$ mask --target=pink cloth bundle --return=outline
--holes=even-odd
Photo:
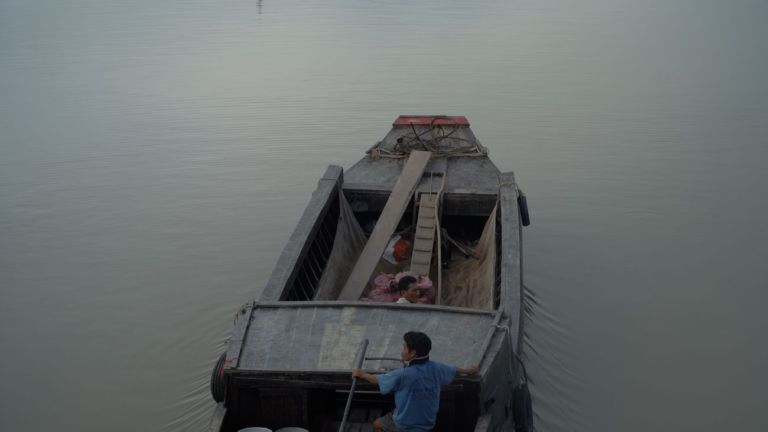
[[[409,272],[400,272],[395,275],[391,274],[381,273],[374,279],[373,283],[374,287],[370,290],[367,297],[359,298],[363,301],[386,302],[396,302],[400,297],[398,286],[400,279],[405,276],[411,276],[417,278],[417,285],[421,292],[421,295],[416,303],[427,304],[433,304],[435,297],[435,290],[431,280],[426,276],[422,276]]]

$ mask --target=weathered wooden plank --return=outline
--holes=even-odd
[[[513,172],[501,174],[500,180],[499,193],[501,216],[501,264],[501,291],[500,300],[503,305],[502,309],[510,313],[510,332],[515,352],[519,352],[522,332],[522,302],[523,298],[522,285],[521,229],[518,207],[517,203],[518,191]]]
[[[260,299],[264,301],[283,300],[286,294],[286,287],[291,285],[297,274],[325,215],[328,211],[334,196],[340,189],[343,179],[343,170],[340,166],[330,165],[321,179],[297,225],[289,239],[278,260],[269,280],[263,290]]]
[[[355,265],[342,291],[339,296],[339,300],[354,300],[360,297],[368,282],[404,212],[431,156],[431,152],[413,151],[404,166],[401,174],[396,183],[371,235]]]

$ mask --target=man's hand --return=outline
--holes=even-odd
[[[469,366],[471,367],[465,369],[463,368],[456,368],[458,373],[462,375],[473,375],[477,374],[479,370],[477,366]]]
[[[360,369],[354,369],[352,372],[352,377],[355,377],[363,379],[373,384],[378,384],[378,381],[376,375],[372,375],[367,373]]]

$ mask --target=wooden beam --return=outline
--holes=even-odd
[[[354,267],[338,299],[343,300],[357,300],[365,289],[376,266],[410,201],[411,196],[421,179],[422,175],[431,156],[431,152],[421,151],[412,151],[393,189],[372,233]]]

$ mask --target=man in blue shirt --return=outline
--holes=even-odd
[[[352,375],[378,385],[382,395],[394,392],[396,407],[394,411],[374,421],[373,425],[378,432],[429,432],[434,426],[439,406],[441,385],[446,385],[452,382],[456,374],[473,375],[479,370],[474,366],[466,369],[450,366],[429,360],[428,355],[431,349],[431,341],[426,334],[419,332],[407,332],[404,336],[403,348],[401,354],[402,360],[409,363],[407,367],[378,375],[372,375],[356,368]]]

